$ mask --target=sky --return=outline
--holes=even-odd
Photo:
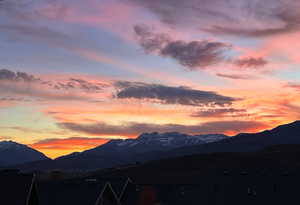
[[[113,139],[137,138],[139,134],[146,132],[181,132],[191,134],[223,133],[232,136],[241,132],[256,132],[299,119],[300,103],[300,46],[299,42],[300,28],[300,2],[296,0],[192,0],[186,1],[176,0],[0,0],[0,140],[11,140],[26,144],[53,158],[63,155],[92,148]]]

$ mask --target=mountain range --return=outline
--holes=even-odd
[[[56,169],[89,170],[93,169],[106,168],[139,162],[143,162],[149,160],[161,158],[162,154],[167,151],[184,146],[200,145],[214,142],[228,138],[228,136],[221,134],[197,135],[189,135],[175,132],[161,133],[153,132],[155,133],[146,133],[142,134],[136,139],[124,139],[111,140],[105,144],[92,149],[81,152],[76,152],[69,155],[63,156],[53,160],[45,160],[19,165],[20,169],[32,169],[43,170]]]
[[[6,164],[22,164],[15,167],[25,170],[51,170],[55,169],[72,170],[89,170],[114,167],[121,167],[125,165],[140,163],[151,160],[155,160],[167,158],[174,158],[183,156],[207,153],[226,152],[256,152],[275,145],[296,144],[300,144],[300,120],[289,124],[279,126],[273,129],[257,133],[242,133],[232,137],[220,134],[202,135],[190,135],[173,132],[167,133],[147,133],[140,135],[137,139],[117,140],[112,140],[105,144],[83,152],[74,153],[51,160],[42,155],[36,158],[39,161],[33,160],[18,161],[7,162],[10,157],[7,157]],[[1,157],[0,161],[4,161]],[[1,154],[1,146],[0,151]]]

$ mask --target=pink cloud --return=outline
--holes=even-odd
[[[246,55],[250,55],[256,57],[263,57],[272,58],[276,60],[275,64],[280,65],[287,65],[291,63],[300,63],[300,53],[299,55],[300,46],[295,42],[298,42],[299,37],[300,33],[298,32],[294,32],[296,33],[291,33],[283,35],[274,36],[270,38],[266,39],[262,42],[262,45],[257,48],[252,50],[248,49],[246,52]],[[273,66],[274,68],[274,63]]]

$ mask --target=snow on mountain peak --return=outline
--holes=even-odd
[[[115,140],[109,143],[114,143],[118,146],[123,147],[133,147],[139,145],[158,146],[174,148],[173,147],[187,146],[192,145],[209,143],[221,140],[227,138],[227,136],[225,135],[220,134],[200,135],[189,135],[176,132],[172,132],[162,133],[155,132],[151,133],[145,133],[141,134],[138,138],[134,139],[119,140]]]
[[[153,140],[155,138],[165,138],[165,137],[169,138],[174,137],[172,138],[179,137],[184,137],[188,136],[188,135],[176,132],[172,132],[162,133],[154,132],[152,133],[144,133],[139,136],[138,139],[149,139]]]

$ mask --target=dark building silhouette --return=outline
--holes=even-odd
[[[127,186],[131,183],[132,183],[130,178],[126,177],[109,177],[111,178],[102,179],[104,180],[108,180],[111,185],[113,190],[116,194],[119,199],[123,196],[125,191],[127,190]]]
[[[36,187],[34,175],[28,175],[10,172],[0,174],[1,185],[0,186],[0,204],[15,205],[64,205],[68,204],[75,205],[186,205],[197,205],[201,204],[206,205],[234,205],[247,204],[251,205],[282,204],[299,204],[300,200],[299,196],[300,172],[296,169],[285,169],[271,170],[247,169],[225,169],[207,173],[192,172],[186,173],[173,173],[165,174],[153,173],[153,175],[142,173],[131,174],[130,178],[120,177],[96,177],[71,179],[48,181],[42,181]]]
[[[128,179],[125,184],[124,183],[123,189],[120,195],[119,196],[120,203],[123,205],[126,205],[137,204],[141,191],[140,186],[136,184],[133,183],[131,179],[128,178]]]
[[[37,193],[37,189],[35,180],[35,176],[31,174],[21,174],[16,170],[3,170],[5,171],[0,171],[0,204],[7,205],[39,205],[38,197]]]
[[[39,197],[42,205],[95,205],[120,205],[118,197],[116,193],[114,192],[110,183],[106,181],[99,180],[95,178],[91,178],[83,179],[75,179],[56,181],[44,181],[39,184]]]
[[[300,173],[296,172],[293,174],[287,172],[283,172],[279,170],[271,170],[267,173],[256,170],[256,172],[250,172],[242,170],[236,170],[232,171],[226,170],[226,172],[222,171],[215,173],[200,176],[176,176],[168,175],[162,176],[156,175],[143,177],[139,176],[134,176],[129,180],[120,196],[120,203],[123,205],[183,205],[187,204],[192,205],[232,205],[249,204],[261,205],[272,204],[276,205],[283,204],[299,204],[300,200],[299,196],[300,192],[298,188],[300,183]]]
[[[95,204],[96,205],[121,205],[119,201],[119,199],[117,195],[114,191],[110,183],[108,182],[107,182],[99,196]]]

